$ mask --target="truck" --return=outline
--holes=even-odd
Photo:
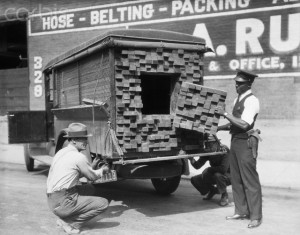
[[[203,86],[204,66],[204,54],[210,50],[205,44],[205,40],[191,35],[170,31],[143,29],[115,29],[106,31],[96,37],[53,59],[44,67],[43,76],[45,87],[45,110],[8,112],[9,143],[24,144],[24,154],[27,171],[34,171],[34,160],[41,161],[50,165],[52,157],[69,142],[65,137],[69,123],[78,122],[85,124],[92,135],[89,139],[89,146],[85,154],[91,161],[100,158],[102,164],[109,164],[113,173],[99,183],[122,179],[150,179],[156,191],[161,194],[171,194],[178,188],[182,174],[189,174],[188,158],[225,154],[216,135],[220,115],[214,112],[216,107],[225,104],[226,92]]]

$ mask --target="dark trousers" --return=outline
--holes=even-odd
[[[250,215],[250,220],[258,219],[262,219],[262,196],[261,187],[258,174],[256,168],[256,160],[252,154],[252,150],[248,146],[247,139],[232,138],[231,144],[230,155],[230,166],[233,197],[235,205],[235,214],[245,215],[244,214]]]
[[[94,197],[95,190],[93,185],[88,184],[86,185],[79,185],[70,189],[52,193],[51,194],[47,194],[49,207],[53,213],[66,222],[75,228],[80,228],[82,225],[84,223],[98,215],[107,209],[108,205],[107,199],[95,196]]]
[[[218,192],[222,194],[222,193],[226,192],[226,187],[231,184],[230,183],[230,178],[228,175],[219,173],[217,172],[212,174],[206,170],[204,170],[202,174],[197,175],[191,178],[191,182],[194,187],[202,194],[200,195],[206,195],[211,189],[215,187],[216,184],[218,191]]]

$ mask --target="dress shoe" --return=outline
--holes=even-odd
[[[223,193],[222,193],[221,199],[220,202],[220,206],[225,206],[229,204],[229,201],[227,192]]]
[[[218,190],[216,188],[212,188],[204,199],[203,197],[203,200],[208,200],[212,199],[214,195],[218,193]]]
[[[257,227],[261,225],[262,221],[261,219],[257,220],[250,220],[252,221],[248,224],[248,228],[253,228]]]
[[[228,216],[227,215],[226,220],[239,220],[248,219],[249,217],[249,215],[243,215],[235,214],[232,216]]]

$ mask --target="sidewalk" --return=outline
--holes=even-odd
[[[300,162],[288,161],[277,161],[257,159],[257,170],[259,174],[261,184],[263,187],[282,188],[292,190],[300,190]],[[190,165],[190,175],[182,177],[188,180],[193,176],[201,173],[205,168],[209,166],[209,164],[205,164],[200,170],[196,170]]]

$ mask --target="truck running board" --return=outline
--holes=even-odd
[[[215,156],[213,155],[223,155],[227,153],[222,151],[221,152],[203,153],[193,154],[189,154],[172,156],[162,157],[158,157],[143,159],[125,160],[121,160],[113,162],[113,164],[119,164],[124,165],[128,164],[143,163],[161,161],[173,160],[180,159],[184,159],[194,157]]]

